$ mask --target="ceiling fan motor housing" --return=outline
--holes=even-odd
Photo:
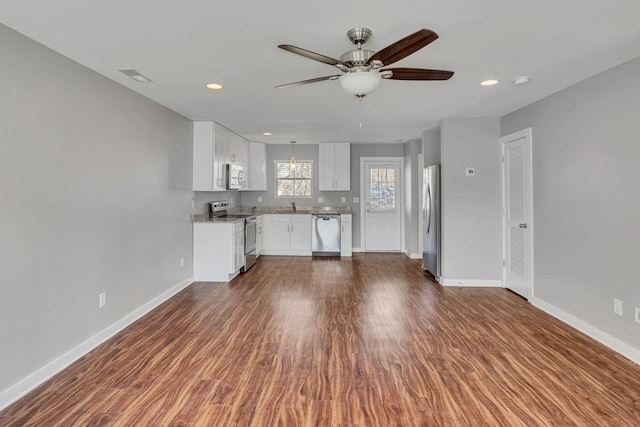
[[[376,52],[371,50],[360,49],[356,49],[345,53],[340,57],[340,62],[350,67],[357,66],[362,66],[366,65],[368,61]]]

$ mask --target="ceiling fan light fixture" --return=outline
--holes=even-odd
[[[361,98],[373,92],[379,85],[381,78],[380,74],[378,72],[366,71],[352,71],[341,76],[340,75],[339,81],[340,85],[345,92],[356,97]]]

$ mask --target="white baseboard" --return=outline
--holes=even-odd
[[[411,253],[408,251],[404,250],[403,253],[408,257],[411,259],[422,259],[422,254],[420,253]]]
[[[441,276],[440,283],[444,286],[449,286],[456,287],[454,286],[463,287],[502,287],[502,280],[486,280],[464,279],[447,279]]]
[[[189,278],[180,282],[145,304],[64,354],[60,356],[12,386],[0,393],[0,411],[16,401],[41,384],[73,363],[93,349],[107,340],[191,284],[194,278]]]
[[[355,252],[360,253],[364,252],[362,248],[352,248],[352,252],[357,253]]]
[[[631,346],[576,317],[552,305],[541,299],[532,296],[529,300],[530,303],[583,333],[610,348],[630,360],[636,364],[640,364],[640,349]]]

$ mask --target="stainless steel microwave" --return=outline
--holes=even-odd
[[[243,188],[243,167],[238,165],[229,164],[225,164],[226,174],[226,189],[233,190],[238,190]]]

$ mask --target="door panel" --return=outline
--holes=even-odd
[[[503,158],[503,239],[504,267],[503,276],[504,286],[528,299],[532,293],[531,214],[530,142],[530,133],[524,132],[514,134],[501,138]]]
[[[364,223],[365,227],[364,242],[364,251],[401,251],[401,199],[400,176],[401,170],[399,161],[365,161],[364,197],[365,209]]]

